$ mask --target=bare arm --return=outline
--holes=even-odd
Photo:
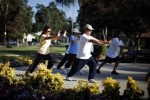
[[[96,39],[90,39],[89,42],[90,42],[102,45],[106,44],[104,41]]]
[[[48,40],[49,39],[53,40],[57,40],[63,37],[61,36],[48,36],[50,37],[45,37],[44,40]]]

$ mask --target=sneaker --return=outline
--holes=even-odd
[[[120,74],[115,71],[112,71],[111,74],[118,75]]]
[[[72,81],[72,78],[70,77],[66,77],[67,82],[68,81]]]
[[[79,73],[80,75],[84,75],[85,74],[83,70],[80,70]]]
[[[63,73],[66,74],[67,74],[67,70],[65,69],[63,69]]]
[[[98,69],[96,69],[96,72],[100,74],[101,74],[100,70]]]
[[[92,79],[87,80],[91,83],[96,83],[97,81],[93,79]]]

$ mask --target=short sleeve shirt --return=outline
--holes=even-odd
[[[121,46],[123,46],[124,45],[122,41],[117,38],[113,38],[112,43],[111,42],[110,46],[107,51],[106,55],[111,58],[115,58],[119,55],[120,47]]]
[[[77,58],[82,59],[88,59],[92,56],[91,53],[91,49],[93,45],[92,45],[90,41],[89,43],[89,40],[94,39],[96,39],[94,37],[86,35],[87,34],[84,34],[80,36],[80,38],[79,45],[80,43],[77,54]]]
[[[79,45],[79,41],[78,41],[75,43],[71,42],[77,39],[77,37],[73,35],[70,36],[70,41],[69,46],[68,53],[77,54],[78,49]]]
[[[43,34],[40,39],[40,42],[39,47],[37,51],[38,53],[43,54],[45,55],[50,53],[50,48],[49,47],[51,44],[51,40],[50,39],[44,40],[45,37],[48,37],[44,34]],[[49,36],[50,36],[50,35],[49,34]]]

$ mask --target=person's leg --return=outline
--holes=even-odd
[[[73,75],[84,67],[87,61],[85,60],[80,59],[76,58],[71,68],[71,69],[67,75],[67,77],[72,77]]]
[[[69,58],[66,64],[65,65],[65,69],[67,68],[71,68],[70,67],[72,63],[75,59],[76,58],[76,54],[69,54]]]
[[[93,57],[90,57],[87,63],[87,64],[89,67],[89,74],[88,79],[91,80],[89,79],[94,79],[96,72],[97,63],[96,62]]]
[[[66,53],[65,55],[57,66],[57,69],[61,69],[61,65],[62,67],[63,65],[69,58],[69,54]]]
[[[51,69],[53,66],[53,62],[52,58],[50,54],[46,55],[44,55],[44,60],[48,60],[48,62],[47,69]]]
[[[117,71],[116,70],[120,62],[118,61],[116,61],[114,67],[113,71]]]
[[[107,63],[104,61],[103,61],[98,68],[99,71],[101,67]]]
[[[102,62],[96,71],[97,73],[101,73],[100,70],[100,68],[106,64],[108,59],[107,55],[105,59],[103,62]]]
[[[39,63],[43,58],[43,55],[42,55],[38,53],[36,56],[36,57],[32,65],[30,66],[26,72],[27,73],[32,73]]]
[[[116,70],[120,62],[119,60],[119,56],[115,57],[117,58],[114,58],[113,62],[115,62],[114,67],[114,68],[111,74],[119,75],[119,72],[118,74]]]

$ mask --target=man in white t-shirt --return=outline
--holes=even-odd
[[[100,44],[104,44],[104,41],[100,40],[97,39],[91,36],[92,30],[94,30],[91,25],[87,24],[84,27],[84,32],[85,32],[82,36],[81,34],[79,44],[77,55],[75,60],[72,66],[70,71],[67,75],[66,80],[70,81],[72,80],[71,77],[76,73],[82,69],[86,64],[89,66],[89,72],[88,81],[93,83],[97,82],[94,79],[96,72],[97,63],[96,62],[92,56],[91,53],[91,49],[92,47],[91,42],[94,43]]]
[[[123,45],[125,44],[123,44],[122,40],[125,36],[126,35],[122,32],[120,33],[115,35],[113,39],[112,39],[109,47],[107,51],[105,60],[101,63],[99,67],[96,71],[97,73],[101,73],[100,70],[100,69],[104,64],[109,63],[115,62],[114,68],[112,72],[110,73],[112,74],[119,75],[119,74],[116,70],[119,64],[119,56],[120,48],[123,47],[127,47]]]

